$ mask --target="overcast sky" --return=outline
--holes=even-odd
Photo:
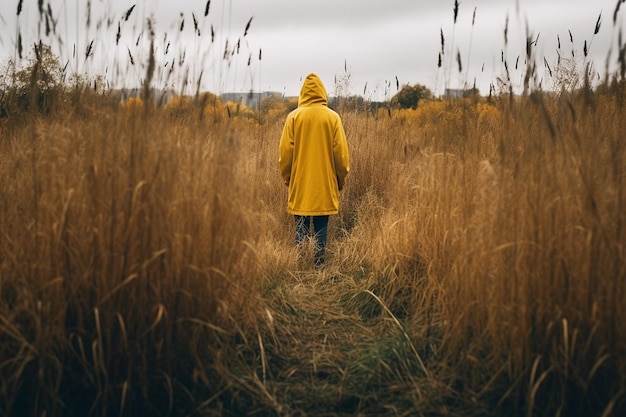
[[[596,71],[604,76],[607,59],[612,67],[617,60],[616,50],[619,28],[625,29],[626,3],[613,22],[618,0],[461,0],[454,24],[454,0],[388,0],[382,1],[346,0],[212,0],[206,17],[207,0],[160,0],[135,2],[123,0],[44,0],[44,17],[49,3],[56,29],[46,36],[45,19],[40,17],[37,0],[3,0],[0,4],[0,48],[3,63],[18,56],[18,38],[22,38],[24,60],[38,38],[51,45],[68,71],[104,75],[111,86],[130,86],[140,83],[146,72],[150,36],[145,22],[152,16],[154,24],[157,73],[154,82],[194,91],[199,79],[202,89],[218,93],[229,91],[278,91],[288,96],[297,95],[303,78],[310,72],[318,72],[331,95],[341,86],[349,92],[377,100],[389,98],[397,92],[396,78],[399,85],[420,83],[441,95],[445,87],[459,88],[476,86],[486,95],[497,77],[505,78],[504,57],[514,87],[522,83],[527,35],[533,38],[533,56],[538,65],[538,79],[546,89],[554,83],[546,66],[555,71],[560,54],[562,62],[573,57],[579,67],[585,62],[583,51],[585,41]],[[600,31],[594,36],[597,20],[602,13]],[[438,55],[442,52],[442,65],[438,68]],[[251,22],[246,35],[245,28],[251,17]],[[461,59],[461,73],[456,57]],[[17,10],[21,2],[22,8],[18,17]],[[129,9],[136,4],[126,20]]]

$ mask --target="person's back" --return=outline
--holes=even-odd
[[[287,211],[296,217],[296,243],[301,243],[309,234],[309,222],[313,221],[318,247],[316,264],[323,263],[327,229],[328,215],[338,214],[339,205],[339,191],[342,187],[349,170],[349,157],[346,137],[339,115],[327,107],[328,97],[323,84],[317,75],[311,73],[305,80],[302,87],[297,108],[288,115],[280,141],[280,172],[289,190]]]

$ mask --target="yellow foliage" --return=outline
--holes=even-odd
[[[183,109],[187,109],[191,108],[192,104],[193,104],[191,98],[187,96],[174,96],[166,103],[164,107],[166,110],[170,110],[179,111]]]
[[[490,130],[496,128],[500,123],[501,115],[499,110],[492,105],[484,102],[474,102],[467,99],[465,100],[448,101],[438,100],[422,100],[416,109],[400,109],[393,112],[395,119],[403,123],[409,122],[413,122],[422,127],[440,127],[447,126],[453,129],[461,125],[468,126],[473,124],[467,122],[475,120],[477,130]]]
[[[412,112],[418,120],[425,122],[435,120],[445,113],[450,111],[450,106],[444,101],[423,100],[419,102],[418,107],[414,110]]]
[[[204,117],[215,122],[221,122],[226,116],[227,111],[225,107],[219,99],[218,99],[213,102],[210,102],[204,106],[203,113]]]
[[[500,125],[501,121],[501,114],[499,110],[494,106],[487,103],[478,103],[477,106],[477,129],[480,131],[490,131],[496,128]]]
[[[170,116],[179,117],[189,117],[198,112],[202,112],[202,117],[206,118],[214,122],[218,122],[222,121],[226,114],[226,109],[222,103],[216,95],[209,93],[202,93],[195,101],[192,97],[186,96],[174,96],[165,104],[164,109]]]
[[[131,97],[125,102],[121,102],[120,107],[129,115],[139,114],[144,108],[144,103],[142,99],[138,97]]]

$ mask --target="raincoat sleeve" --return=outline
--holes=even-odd
[[[279,146],[279,167],[281,175],[286,185],[289,185],[290,181],[293,158],[294,145],[294,141],[293,118],[288,117],[283,129]]]
[[[333,148],[335,169],[337,177],[338,187],[341,191],[345,183],[345,179],[349,171],[349,154],[346,136],[341,121],[339,120],[336,127]]]

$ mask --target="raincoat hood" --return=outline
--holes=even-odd
[[[306,78],[302,85],[299,97],[298,104],[299,107],[304,106],[308,106],[316,104],[327,105],[328,101],[327,93],[324,85],[319,77],[315,74],[311,73]]]

